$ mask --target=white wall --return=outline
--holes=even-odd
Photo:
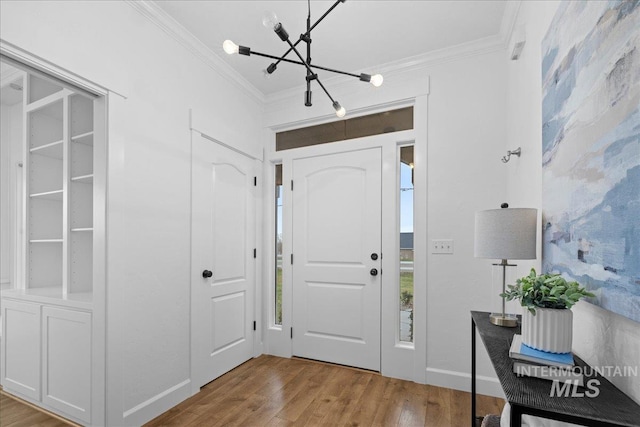
[[[505,199],[505,169],[500,160],[505,142],[506,89],[505,84],[504,50],[492,52],[434,66],[427,71],[431,77],[431,93],[429,99],[428,134],[428,239],[453,239],[455,253],[451,255],[428,254],[427,307],[427,383],[469,391],[471,346],[470,337],[470,310],[490,311],[497,296],[492,290],[491,260],[474,258],[474,215],[477,210],[498,208]],[[498,383],[488,380],[496,377],[482,345],[478,342],[478,391],[485,394],[502,395]]]
[[[261,154],[259,120],[241,121],[237,118],[261,117],[261,106],[197,58],[127,3],[108,1],[45,2],[1,1],[0,6],[0,36],[3,40],[122,95],[111,94],[108,107],[109,131],[108,209],[107,346],[107,420],[109,425],[138,425],[159,414],[189,395],[190,307],[190,150],[189,109],[206,119],[216,138],[227,144],[254,154]]]
[[[536,207],[541,210],[542,204],[542,127],[541,100],[542,96],[541,67],[541,42],[557,9],[559,2],[530,2],[522,1],[515,28],[523,27],[526,34],[526,44],[519,61],[508,61],[507,142],[506,149],[512,149],[518,146],[522,146],[522,157],[507,163],[507,195],[512,200],[516,200],[523,206]],[[574,352],[588,363],[595,366],[638,366],[638,354],[640,354],[640,325],[624,317],[585,302],[580,302],[573,308],[574,316],[574,335],[573,342]],[[615,385],[640,403],[640,378],[632,376],[625,377],[617,376],[610,379]],[[539,269],[541,257],[531,265]],[[540,252],[540,240],[538,246]]]

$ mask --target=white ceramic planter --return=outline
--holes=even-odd
[[[573,317],[571,309],[560,309],[536,308],[536,315],[532,315],[526,308],[522,317],[522,326],[521,330],[522,338],[522,342],[526,345],[535,349],[555,353],[566,353],[571,352],[572,342],[572,323]]]

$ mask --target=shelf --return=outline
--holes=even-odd
[[[59,159],[63,159],[63,152],[62,148],[63,142],[62,140],[46,144],[33,148],[29,150],[31,154],[36,154],[41,155],[52,158]]]
[[[87,228],[72,228],[71,231],[74,232],[93,232],[93,228],[91,227]]]
[[[30,103],[26,105],[25,110],[26,113],[41,112],[54,118],[58,120],[62,120],[62,108],[58,111],[55,109],[47,109],[56,103],[61,101],[65,96],[67,92],[60,88],[61,90]]]
[[[32,239],[34,240],[29,240],[29,243],[62,243],[63,241],[63,239]]]
[[[71,140],[76,143],[79,143],[84,144],[89,146],[93,146],[93,138],[94,132],[90,131],[85,133],[71,137]]]
[[[51,287],[25,289],[15,289],[3,290],[1,294],[3,298],[10,298],[40,303],[53,304],[63,306],[88,310],[92,310],[93,292],[63,293],[61,286],[53,286]]]
[[[30,197],[35,199],[35,198],[51,200],[62,201],[63,197],[63,190],[56,190],[54,191],[45,192],[32,194],[31,193]]]
[[[90,174],[81,176],[73,177],[72,176],[71,181],[74,182],[88,184],[92,184],[93,182],[93,174]]]

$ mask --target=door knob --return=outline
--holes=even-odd
[[[202,273],[203,278],[208,278],[212,277],[213,274],[212,271],[208,270],[204,270]]]
[[[371,255],[371,259],[375,261],[376,260],[378,259],[378,254],[376,253],[372,253]]]
[[[372,268],[370,271],[370,275],[373,276],[377,276],[378,272],[379,271],[375,268]]]

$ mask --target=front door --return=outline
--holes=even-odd
[[[194,386],[200,387],[251,358],[253,354],[253,335],[255,276],[255,213],[254,160],[193,132],[192,184],[192,357]]]
[[[366,149],[293,160],[293,314],[293,355],[379,371],[380,367],[381,219],[381,148]]]

